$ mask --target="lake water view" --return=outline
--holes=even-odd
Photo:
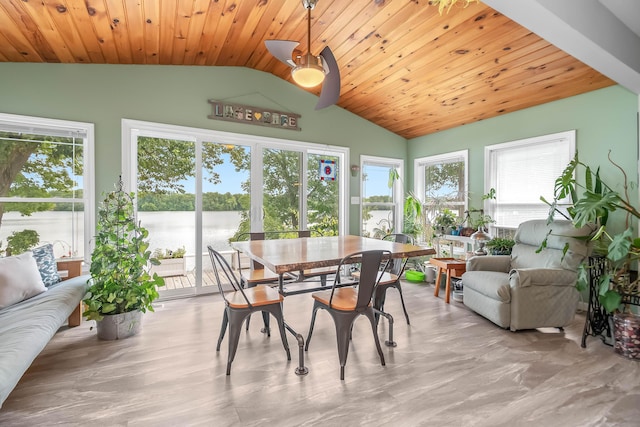
[[[39,233],[41,243],[53,243],[56,256],[68,255],[72,239],[72,222],[78,229],[78,235],[82,235],[84,230],[84,216],[82,212],[73,214],[66,212],[37,212],[28,217],[24,217],[16,212],[9,212],[4,214],[0,228],[0,240],[6,248],[6,238],[13,232],[31,228]],[[188,254],[195,255],[195,212],[180,212],[139,212],[138,217],[143,227],[148,228],[150,246],[152,250],[157,248],[174,250],[184,246]],[[228,240],[236,231],[240,222],[240,212],[234,211],[227,212],[203,212],[203,245],[210,245],[219,250],[230,250]],[[84,249],[84,242],[80,241],[75,244],[75,255],[82,256]]]
[[[53,243],[56,256],[68,255],[72,237],[72,222],[78,229],[78,235],[82,235],[84,228],[84,217],[83,212],[37,212],[28,217],[24,217],[16,212],[9,212],[4,214],[0,228],[0,239],[6,247],[6,239],[12,232],[27,229],[33,229],[39,233],[41,243]],[[195,254],[195,213],[191,211],[172,211],[170,212],[139,212],[138,216],[142,226],[149,230],[150,249],[154,250],[158,248],[173,250],[183,247],[192,260]],[[203,212],[203,253],[206,254],[206,246],[210,245],[215,249],[223,251],[231,249],[228,240],[237,231],[241,218],[241,211],[216,211],[214,212]],[[386,219],[387,211],[371,211],[372,217],[366,224],[366,229],[371,232],[378,224],[381,219]],[[75,255],[82,256],[84,249],[83,241],[74,242]]]

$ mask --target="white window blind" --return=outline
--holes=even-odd
[[[545,219],[550,208],[540,200],[541,195],[548,201],[553,200],[554,182],[574,156],[575,150],[575,130],[490,146],[485,148],[485,155],[488,160],[489,181],[486,188],[496,188],[496,199],[489,201],[488,211],[495,221],[494,227],[516,228],[521,222],[531,219]]]

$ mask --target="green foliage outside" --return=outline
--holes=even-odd
[[[73,170],[77,176],[82,176],[83,159],[82,144],[69,137],[56,137],[9,132],[0,132],[0,197],[37,197],[41,198],[66,196],[71,196],[74,189],[74,178],[69,172]],[[70,204],[58,204],[43,202],[33,203],[14,202],[10,203],[0,203],[0,226],[5,211],[16,211],[28,216],[35,212],[51,210],[68,210]]]
[[[195,210],[195,198],[193,194],[187,194],[181,182],[195,176],[195,145],[190,142],[145,137],[138,140],[138,209],[144,211]],[[287,150],[265,149],[263,159],[264,164],[262,189],[263,195],[263,227],[265,231],[298,230],[300,226],[300,186],[301,154]],[[307,170],[308,192],[306,196],[308,209],[307,216],[308,228],[320,235],[338,235],[338,181],[320,181],[318,160],[327,156],[309,155]],[[216,168],[226,160],[222,156],[227,156],[238,172],[251,170],[250,153],[247,147],[204,143],[203,148],[203,167],[208,173],[208,181],[216,185],[223,180]],[[203,198],[203,211],[241,211],[239,228],[231,240],[235,240],[239,234],[251,231],[249,214],[251,181],[247,180],[241,184],[242,194],[204,193]]]
[[[36,247],[39,242],[40,238],[39,234],[34,230],[26,229],[18,232],[14,231],[7,239],[6,255],[18,255]]]
[[[69,174],[72,169],[78,177],[82,175],[82,145],[67,138],[0,133],[0,196],[39,197],[71,197],[82,198],[82,190],[74,189],[74,177]],[[158,138],[142,137],[138,139],[138,210],[143,211],[195,211],[195,196],[185,191],[183,181],[195,177],[195,143]],[[297,230],[300,226],[300,172],[301,154],[285,150],[266,149],[264,155],[264,221],[264,230]],[[338,235],[338,181],[320,181],[318,160],[327,156],[309,155],[308,172],[307,215],[308,227],[321,235]],[[223,181],[216,167],[227,161],[222,156],[227,155],[237,171],[250,171],[250,154],[246,147],[207,143],[203,145],[202,164],[207,173],[209,182],[216,184]],[[250,187],[252,183],[248,180],[242,184],[243,193],[237,194],[211,192],[203,194],[203,211],[241,211],[241,222],[238,232],[249,231]],[[25,216],[40,211],[58,211],[83,210],[82,203],[33,203],[14,202],[0,204],[0,225],[5,211],[16,211]]]

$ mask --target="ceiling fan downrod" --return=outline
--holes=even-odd
[[[299,85],[308,88],[314,87],[322,83],[325,77],[325,73],[321,57],[312,55],[311,50],[311,11],[315,6],[318,0],[302,0],[303,5],[307,11],[307,55],[297,56],[296,66],[292,71],[292,79]]]

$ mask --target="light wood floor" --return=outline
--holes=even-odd
[[[89,321],[74,329],[62,329],[44,350],[0,409],[0,426],[265,426],[354,426],[640,426],[640,363],[617,356],[597,338],[590,338],[586,350],[579,347],[584,318],[580,314],[564,332],[530,331],[513,333],[499,328],[454,301],[449,305],[433,295],[433,286],[404,283],[404,290],[412,325],[406,326],[395,290],[388,291],[387,310],[395,315],[397,348],[382,347],[388,364],[380,366],[366,318],[356,321],[344,381],[340,381],[333,323],[326,312],[320,311],[306,362],[310,370],[308,376],[296,377],[297,349],[295,340],[288,334],[293,359],[288,363],[277,332],[269,338],[259,332],[261,321],[255,314],[248,334],[243,332],[230,377],[225,376],[227,339],[220,354],[215,351],[223,307],[219,294],[159,303],[155,313],[146,314],[142,334],[122,341],[99,342]],[[305,336],[311,316],[311,296],[306,293],[285,299],[285,319]],[[378,333],[383,340],[388,330],[382,323]]]

